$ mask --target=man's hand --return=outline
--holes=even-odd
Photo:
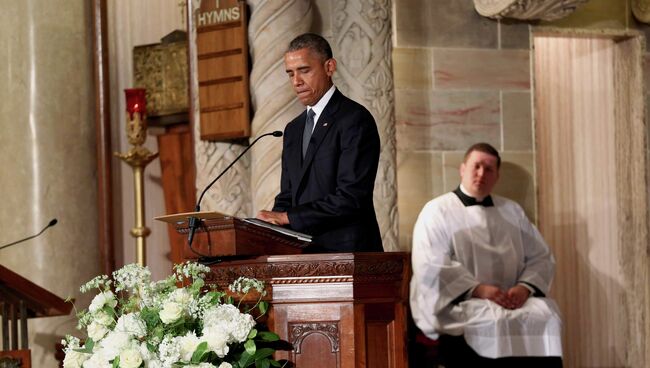
[[[281,212],[267,211],[263,210],[258,213],[257,218],[264,221],[277,225],[288,225],[289,223],[287,212]]]
[[[505,308],[512,309],[510,300],[506,293],[497,287],[492,285],[484,284],[479,284],[474,290],[471,297],[490,300],[500,305]]]
[[[531,294],[529,289],[521,285],[516,285],[508,290],[506,293],[512,304],[514,309],[520,308],[524,304]]]

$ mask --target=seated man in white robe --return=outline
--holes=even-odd
[[[457,189],[434,199],[426,204],[418,217],[413,233],[412,260],[413,274],[410,285],[410,307],[415,324],[429,339],[439,339],[441,360],[445,368],[462,367],[561,367],[561,321],[556,303],[546,297],[554,274],[555,263],[549,248],[536,228],[530,223],[521,207],[513,201],[490,194],[499,177],[500,160],[499,153],[487,143],[478,143],[469,148],[460,167],[461,184]]]

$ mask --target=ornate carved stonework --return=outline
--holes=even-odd
[[[329,322],[307,323],[289,323],[289,330],[290,336],[289,341],[294,347],[293,354],[300,354],[302,341],[311,334],[320,334],[326,337],[330,341],[331,347],[331,352],[334,353],[339,352],[339,341],[340,339],[338,322],[334,321],[327,321]]]
[[[632,0],[632,10],[635,17],[638,20],[645,23],[650,23],[650,0]]]
[[[562,18],[573,12],[580,4],[585,3],[590,0],[474,0],[475,7],[478,13],[483,16],[496,19],[507,18],[511,18],[523,20],[543,20],[550,21]]]
[[[251,100],[254,111],[252,126],[253,136],[276,130],[283,131],[286,124],[305,109],[297,100],[285,74],[283,64],[285,50],[291,40],[302,33],[309,31],[312,23],[312,2],[308,0],[276,0],[272,1],[250,0],[251,16],[249,23],[249,44],[253,68],[250,76]],[[278,139],[266,139],[258,143],[251,151],[252,163],[251,172],[252,206],[255,213],[261,209],[271,209],[280,186],[282,141]]]

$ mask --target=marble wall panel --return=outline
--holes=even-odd
[[[497,48],[497,22],[480,16],[475,10],[471,1],[427,0],[394,0],[395,21],[397,31],[395,37],[397,47],[417,46],[434,47],[464,47]]]
[[[504,92],[502,95],[502,112],[503,134],[503,150],[516,150],[533,151],[533,146],[532,120],[531,113],[531,96],[529,92]]]
[[[432,57],[432,51],[428,48],[395,48],[392,55],[393,61],[394,85],[396,89],[431,89],[432,85],[432,74],[433,70]]]
[[[410,250],[411,246],[413,226],[424,204],[445,192],[443,185],[442,152],[411,152],[397,151],[397,179],[399,222],[399,244],[401,250]]]
[[[500,112],[499,93],[495,91],[430,91],[396,90],[397,145],[400,150],[463,150],[470,145],[478,141],[486,141],[500,148]]]
[[[494,190],[494,193],[513,200],[521,205],[529,218],[534,222],[536,218],[536,212],[534,178],[534,158],[532,153],[528,152],[500,152],[502,161],[499,180]],[[445,191],[450,191],[456,188],[460,182],[459,167],[463,160],[464,151],[460,152],[445,152],[443,155],[443,184]]]
[[[434,73],[434,86],[438,89],[491,89],[514,90],[530,90],[530,77],[529,50],[491,50],[469,49],[434,49],[433,53]]]

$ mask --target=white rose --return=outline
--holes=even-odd
[[[123,350],[130,346],[131,341],[131,337],[127,334],[122,332],[116,331],[111,331],[99,344],[102,350],[103,355],[105,356],[107,360],[113,360]]]
[[[221,363],[218,367],[219,368],[232,368],[232,365],[231,364],[227,362],[225,362]]]
[[[178,304],[173,302],[169,302],[164,305],[162,310],[158,313],[163,323],[169,324],[178,320],[182,316],[183,312],[183,308]]]
[[[97,342],[98,341],[102,339],[109,331],[109,329],[104,325],[95,321],[93,321],[87,328],[88,337]]]
[[[95,353],[87,360],[83,363],[83,368],[112,368],[112,365],[109,360],[105,355],[100,352],[101,353]]]
[[[126,349],[121,352],[119,356],[121,361],[119,362],[120,368],[136,368],[141,365],[143,361],[139,351],[136,349]]]
[[[190,361],[195,351],[200,342],[199,338],[192,332],[188,332],[185,336],[179,337],[177,338],[181,349],[181,359],[185,361]]]
[[[91,313],[97,311],[101,309],[106,305],[112,308],[114,308],[117,304],[114,294],[110,291],[106,291],[98,294],[93,299],[88,309]]]
[[[114,322],[114,318],[110,314],[100,310],[93,316],[93,320],[96,322],[105,326],[109,326]]]
[[[66,354],[63,362],[64,368],[81,368],[84,361],[89,360],[90,355],[72,350]]]
[[[191,294],[184,288],[179,288],[172,292],[168,300],[179,304],[183,306],[187,306],[190,302],[192,298]]]
[[[124,332],[130,335],[140,338],[144,337],[147,333],[146,328],[146,324],[140,317],[138,313],[129,313],[121,316],[118,320],[115,329],[117,331]]]

